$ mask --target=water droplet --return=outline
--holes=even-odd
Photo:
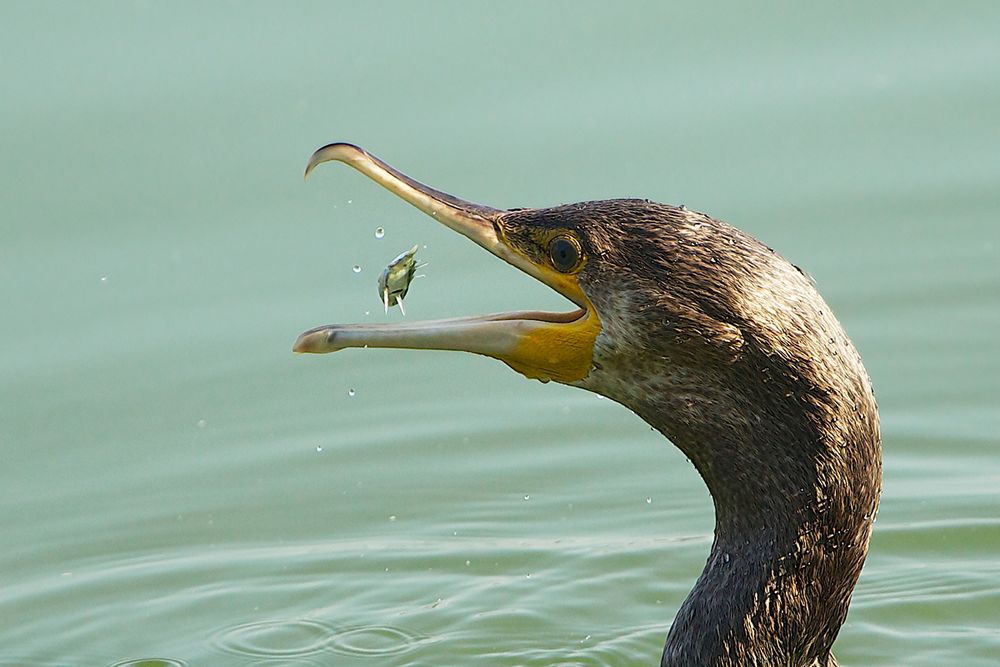
[[[354,388],[350,388],[347,393],[349,397],[351,397],[355,396],[356,392]]]
[[[470,566],[471,565],[471,561],[470,560],[466,560],[465,563],[466,566]]]
[[[370,316],[370,310],[366,310],[365,313],[366,316]]]
[[[530,495],[526,495],[528,494],[524,495],[523,499],[526,501],[530,500]]]
[[[651,504],[652,500],[652,498],[651,497],[647,497],[645,500],[645,501],[647,504]]]
[[[397,520],[397,516],[395,515],[390,515],[388,518],[390,522],[394,522]]]
[[[350,200],[347,200],[347,204],[352,204],[352,200],[348,199]]]
[[[105,283],[107,282],[109,276],[103,275],[100,277],[100,282]]]
[[[724,553],[723,556],[723,560],[725,563],[729,563],[730,559],[730,555],[728,553]]]
[[[352,269],[354,273],[360,273],[362,270],[362,266],[355,264]]]
[[[379,239],[383,238],[385,234],[385,230],[381,227],[377,227],[374,233],[375,238]]]
[[[317,453],[321,453],[323,451],[323,447],[321,445],[317,445],[316,448]]]

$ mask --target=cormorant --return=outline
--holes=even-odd
[[[414,206],[570,299],[578,308],[566,313],[527,311],[424,322],[320,326],[302,334],[293,347],[296,352],[325,353],[353,346],[460,350],[497,358],[528,378],[552,380],[596,392],[626,406],[674,443],[692,462],[711,491],[716,517],[714,539],[706,566],[675,617],[660,661],[662,667],[827,667],[837,664],[831,653],[867,553],[881,486],[881,451],[877,408],[869,379],[856,349],[805,274],[765,245],[728,224],[688,209],[639,199],[594,201],[540,209],[500,210],[464,201],[414,181],[357,146],[337,142],[317,150],[305,172],[330,159],[347,163]]]

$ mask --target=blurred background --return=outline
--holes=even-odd
[[[685,457],[624,408],[576,389],[527,381],[495,361],[460,354],[354,350],[323,357],[295,357],[289,350],[298,332],[328,322],[399,320],[398,308],[384,315],[375,282],[386,261],[417,243],[428,266],[407,299],[407,317],[421,319],[514,309],[564,308],[560,298],[341,165],[322,165],[305,185],[301,173],[312,150],[334,140],[355,142],[417,179],[466,199],[508,209],[614,197],[643,197],[699,209],[749,231],[810,273],[860,350],[880,398],[885,453],[885,492],[868,562],[835,651],[843,665],[988,665],[1000,651],[1000,338],[1000,7],[994,3],[857,3],[832,7],[795,3],[468,3],[6,2],[0,5],[0,530],[0,665],[586,665],[657,664],[670,621],[704,564],[713,525],[711,499]]]

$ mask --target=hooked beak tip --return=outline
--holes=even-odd
[[[305,169],[303,179],[307,180],[315,167],[324,162],[333,161],[350,162],[364,159],[373,160],[364,150],[355,145],[342,142],[335,142],[324,146],[314,152],[310,158]]]
[[[317,163],[310,161],[307,165],[304,171],[303,176],[303,180],[304,182],[308,181],[310,175],[315,167]]]
[[[310,175],[317,164],[318,164],[315,160],[315,153],[310,159],[305,168],[303,174],[303,180],[304,182],[308,181]]]

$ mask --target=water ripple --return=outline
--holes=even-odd
[[[330,646],[331,650],[345,655],[369,657],[396,655],[406,652],[428,638],[396,627],[383,625],[374,625],[344,629],[331,637]]]
[[[291,658],[309,656],[326,650],[332,635],[336,632],[334,628],[320,621],[308,619],[296,619],[292,620],[273,620],[253,622],[239,625],[222,631],[216,638],[216,644],[222,649],[228,652],[258,658]]]
[[[384,625],[357,626],[338,628],[316,619],[293,619],[261,621],[242,624],[221,631],[215,638],[215,643],[222,651],[255,658],[272,659],[285,659],[300,658],[327,652],[360,657],[382,657],[401,654],[424,642],[426,637],[397,627]],[[136,667],[146,667],[144,663],[136,663]]]

